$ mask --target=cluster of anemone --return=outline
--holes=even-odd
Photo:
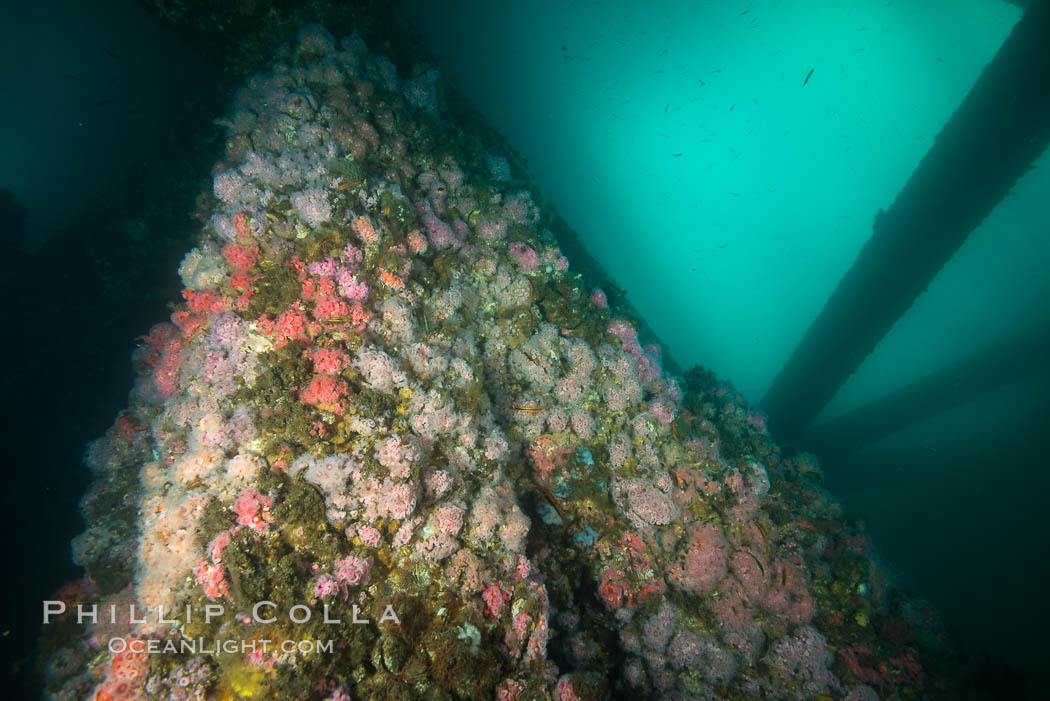
[[[147,698],[188,689],[215,697],[593,699],[619,694],[668,699],[870,697],[891,675],[876,676],[865,631],[838,629],[827,608],[845,601],[885,616],[889,605],[833,590],[829,550],[846,537],[838,507],[816,486],[792,489],[789,478],[820,472],[809,456],[785,457],[770,440],[761,418],[725,386],[682,383],[664,371],[659,347],[641,342],[635,324],[615,312],[602,290],[587,290],[544,226],[545,215],[499,155],[486,153],[442,119],[435,72],[402,81],[390,61],[370,55],[356,35],[339,42],[315,25],[238,95],[228,129],[226,160],[215,168],[213,210],[201,240],[180,265],[185,304],[144,338],[130,410],[90,452],[97,483],[85,501],[88,529],[75,543],[76,558],[96,581],[112,570],[114,552],[131,562],[91,594],[104,606],[118,599],[168,613],[117,631],[141,640],[336,638],[340,646],[325,654],[194,653],[150,660],[101,652],[97,636],[61,647],[55,660],[94,657],[87,672],[59,664],[50,681],[52,697]],[[300,605],[323,606],[340,624],[261,621],[242,614],[261,599],[286,612]],[[910,675],[892,683],[922,686],[915,651],[894,650]],[[876,571],[867,552],[853,562],[854,579]],[[838,659],[829,642],[859,637]],[[223,615],[201,616],[221,603]]]

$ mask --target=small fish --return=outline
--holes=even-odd
[[[107,48],[103,48],[103,52],[113,58],[117,60],[121,60],[121,56],[115,52]]]
[[[815,70],[816,69],[810,69],[806,76],[802,85],[802,87],[806,87],[805,86],[809,81]]]
[[[100,100],[96,102],[96,106],[103,106],[113,104],[117,101],[115,97],[105,98]]]
[[[662,56],[666,54],[669,49],[669,47],[665,47],[665,49],[657,56]]]
[[[727,111],[732,112],[735,107],[736,103],[734,103],[729,109],[729,110]]]
[[[672,154],[672,157],[679,157],[683,155],[683,152],[679,152],[679,153]]]
[[[669,102],[666,106],[665,104],[664,114],[666,114],[668,110],[669,106]]]
[[[712,71],[711,70],[712,74],[723,72],[724,68],[720,68]]]
[[[65,80],[81,80],[78,76],[66,73],[60,73],[56,76]]]
[[[696,78],[697,81],[703,86],[707,85],[706,84],[701,78]]]

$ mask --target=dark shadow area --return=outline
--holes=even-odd
[[[90,479],[81,459],[89,442],[102,435],[125,405],[134,378],[130,358],[137,337],[168,316],[168,304],[177,299],[180,286],[176,271],[179,261],[198,234],[201,223],[194,220],[195,199],[209,188],[211,164],[222,155],[221,133],[210,121],[225,108],[226,99],[212,79],[177,100],[176,106],[162,117],[141,116],[158,122],[144,155],[136,155],[145,146],[132,138],[122,144],[131,154],[112,152],[114,160],[131,155],[128,167],[91,186],[98,193],[78,205],[73,221],[29,252],[23,244],[26,210],[7,192],[0,193],[0,278],[5,305],[2,416],[5,474],[1,505],[10,534],[6,541],[7,575],[3,580],[5,608],[1,624],[5,698],[39,698],[33,666],[42,606],[63,585],[83,575],[70,558],[70,540],[83,529],[78,503]],[[59,208],[79,194],[54,190],[51,206]],[[184,67],[199,77],[199,64]],[[50,144],[35,145],[45,155]]]
[[[1050,512],[1044,507],[1050,476],[1042,467],[1046,462],[1046,418],[1050,413],[1050,375],[1043,372],[922,423],[848,456],[823,460],[828,487],[855,513],[863,514],[886,563],[905,589],[922,593],[942,615],[958,646],[981,666],[980,684],[996,698],[1042,698],[1048,679],[1043,662],[1050,650],[1044,631],[1050,624],[1050,609],[1044,591],[1050,568],[1045,556],[1045,535],[1050,527]]]

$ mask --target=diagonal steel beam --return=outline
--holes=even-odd
[[[760,402],[769,415],[771,428],[780,440],[797,439],[837,391],[975,229],[1045,149],[1050,138],[1050,1],[1035,2],[1024,14],[934,142],[890,208],[875,217],[873,233]]]

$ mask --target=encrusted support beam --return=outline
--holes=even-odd
[[[985,393],[1007,384],[1050,365],[1050,321],[989,347],[872,402],[816,427],[805,435],[803,442],[807,448],[823,456],[839,456],[847,454],[927,418],[939,414]]]

